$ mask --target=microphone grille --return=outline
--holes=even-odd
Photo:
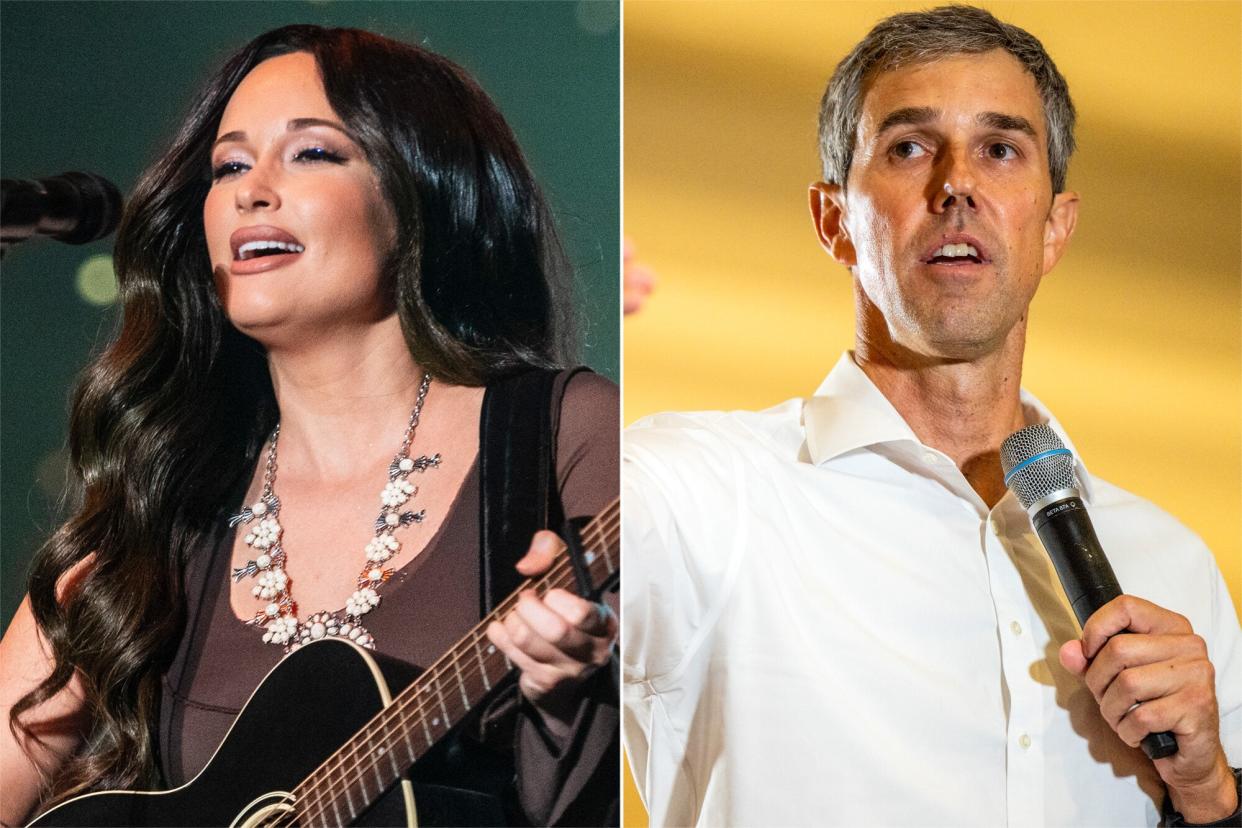
[[[67,172],[58,177],[57,184],[63,186],[65,191],[63,196],[72,206],[69,210],[69,229],[51,235],[58,240],[70,244],[83,244],[103,238],[113,232],[119,225],[124,205],[120,191],[111,181],[93,173]]]
[[[1006,484],[1025,509],[1033,504],[1056,491],[1079,488],[1073,457],[1053,429],[1042,423],[1025,427],[1013,433],[1003,441],[1000,454]]]

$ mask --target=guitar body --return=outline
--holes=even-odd
[[[168,792],[106,792],[83,795],[61,804],[37,818],[31,826],[247,826],[294,824],[289,793],[393,700],[389,680],[399,688],[414,676],[410,668],[405,676],[391,659],[382,662],[347,640],[331,638],[315,642],[291,653],[270,672],[252,695],[207,766],[189,783]],[[383,825],[417,825],[412,788],[406,780],[390,789],[373,807],[356,815],[328,813],[318,824]]]
[[[101,792],[76,797],[40,815],[31,826],[236,826],[240,828],[275,828],[279,826],[416,826],[420,821],[414,798],[418,793],[423,828],[445,825],[496,826],[510,824],[503,800],[515,777],[512,758],[462,743],[460,726],[477,706],[513,684],[514,666],[486,637],[485,628],[515,608],[521,591],[579,587],[584,594],[596,595],[619,579],[619,501],[615,500],[583,530],[567,523],[574,547],[537,580],[528,579],[425,672],[365,650],[344,639],[327,638],[295,650],[270,671],[252,695],[207,766],[191,782],[167,792]],[[407,778],[412,765],[419,783]],[[297,789],[306,800],[294,800]]]

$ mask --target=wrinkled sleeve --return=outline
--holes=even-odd
[[[609,667],[597,671],[583,684],[571,730],[559,741],[544,728],[538,713],[522,698],[515,684],[489,712],[485,733],[491,745],[501,741],[512,745],[516,769],[518,802],[526,818],[533,825],[613,825],[619,820],[619,684],[616,657]],[[619,395],[617,385],[593,373],[579,373],[566,381],[558,380],[557,390],[564,388],[557,432],[557,472],[561,498],[567,518],[593,516],[617,498],[619,487]],[[618,611],[614,594],[606,597],[614,612]],[[516,713],[511,729],[500,722]]]

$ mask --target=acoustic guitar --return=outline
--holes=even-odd
[[[260,828],[388,824],[395,812],[410,826],[417,826],[417,811],[407,771],[513,671],[512,663],[486,638],[486,626],[514,609],[520,591],[533,588],[540,596],[557,587],[594,595],[613,586],[619,578],[619,501],[615,500],[583,528],[575,540],[576,556],[563,547],[547,573],[527,580],[446,653],[411,681],[390,659],[380,658],[343,638],[325,638],[292,651],[261,681],[205,768],[186,785],[164,792],[96,792],[72,798],[39,815],[30,826],[230,826]],[[406,688],[394,696],[393,686]]]

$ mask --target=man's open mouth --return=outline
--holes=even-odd
[[[946,244],[937,249],[927,261],[930,264],[952,264],[971,263],[980,264],[984,261],[974,246],[966,243],[958,243],[956,244]]]

